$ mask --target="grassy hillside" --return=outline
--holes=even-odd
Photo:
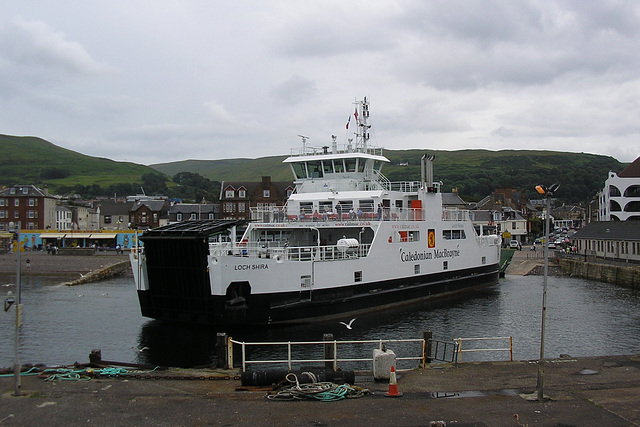
[[[53,190],[60,187],[72,187],[76,185],[90,186],[96,184],[106,188],[111,185],[141,182],[144,174],[157,173],[150,167],[127,162],[118,162],[104,158],[92,157],[59,147],[45,140],[35,137],[23,137],[0,135],[0,185],[6,186],[17,184],[34,184],[40,186],[46,185]]]
[[[282,163],[286,156],[276,156],[253,159],[191,160],[146,166],[83,155],[57,146],[40,138],[0,135],[0,186],[23,184],[47,185],[52,192],[77,192],[84,195],[137,193],[142,184],[149,195],[156,193],[199,200],[204,196],[212,200],[216,198],[212,188],[202,188],[219,185],[214,181],[259,181],[262,176],[271,176],[274,181],[288,181],[292,179],[289,166]],[[385,150],[384,154],[391,162],[383,167],[383,172],[391,181],[420,180],[420,158],[425,154],[435,154],[434,180],[444,182],[444,192],[456,188],[464,199],[469,201],[478,200],[500,187],[513,187],[535,198],[534,187],[539,184],[547,185],[558,182],[561,186],[557,196],[560,201],[568,203],[587,202],[602,189],[609,171],[620,172],[627,166],[608,156],[547,151],[515,150],[492,151],[484,150],[439,151],[433,150]],[[190,178],[190,184],[166,182],[180,172],[198,174],[214,182],[196,184],[202,180]]]
[[[497,187],[511,187],[526,191],[532,198],[535,185],[560,183],[561,188],[557,195],[560,200],[569,203],[585,202],[602,189],[609,171],[620,172],[626,165],[611,157],[598,155],[549,151],[509,150],[498,151],[478,150],[440,151],[434,150],[385,150],[384,154],[391,162],[383,167],[383,172],[391,181],[420,180],[420,158],[425,154],[435,154],[434,179],[443,182],[445,192],[457,188],[462,197],[468,200],[478,200],[489,194]],[[289,165],[282,164],[285,155],[255,159],[211,160],[196,160],[150,165],[155,169],[171,176],[180,171],[192,171],[216,181],[236,181],[240,180],[259,181],[263,175],[270,175],[274,181],[292,180]]]

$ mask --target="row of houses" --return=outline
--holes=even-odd
[[[258,182],[222,182],[219,203],[205,202],[194,204],[177,203],[167,199],[141,195],[122,200],[100,200],[87,204],[66,204],[47,192],[32,185],[16,185],[0,191],[0,232],[9,230],[9,223],[20,221],[22,230],[142,230],[182,221],[198,219],[239,219],[250,220],[252,208],[262,211],[281,208],[295,189],[294,182],[273,182],[269,176]],[[572,244],[577,250],[603,256],[621,257],[640,260],[640,243],[633,232],[640,224],[640,167],[639,158],[619,174],[610,173],[598,198],[597,223],[606,222],[609,226],[587,226],[573,236]],[[477,203],[467,203],[455,192],[442,194],[445,206],[469,210],[472,221],[488,233],[499,233],[505,241],[516,240],[524,245],[536,237],[530,232],[531,217],[545,217],[544,200],[529,200],[524,192],[511,188],[500,188]],[[551,213],[557,225],[586,224],[588,215],[582,206],[554,206]],[[615,224],[624,222],[632,223],[625,226]],[[617,232],[623,226],[625,231]]]
[[[597,202],[597,209],[593,210],[593,220],[571,237],[571,243],[577,253],[586,257],[593,256],[600,258],[633,262],[640,262],[640,157],[618,174],[610,171],[605,182],[604,187],[598,195]]]

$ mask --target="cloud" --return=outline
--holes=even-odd
[[[207,159],[285,154],[299,143],[298,134],[310,135],[312,144],[328,144],[333,133],[343,140],[353,137],[353,128],[345,130],[345,120],[353,111],[353,101],[367,95],[370,100],[373,143],[391,149],[537,148],[625,155],[619,160],[630,161],[637,158],[640,116],[640,3],[627,0],[580,1],[442,0],[319,1],[307,2],[287,0],[232,2],[189,1],[169,2],[160,9],[151,2],[111,1],[107,3],[74,2],[61,8],[39,0],[4,3],[0,23],[0,131],[17,135],[36,135],[90,155],[148,163],[194,158]]]
[[[65,34],[54,30],[43,21],[35,20],[27,20],[21,17],[15,17],[10,23],[0,29],[0,50],[5,66],[11,65],[26,69],[40,69],[68,75],[90,75],[110,71],[111,67],[93,59],[80,43],[67,40]]]
[[[316,84],[314,81],[302,78],[300,75],[295,74],[286,81],[276,86],[272,87],[271,93],[276,103],[283,105],[296,105],[315,96],[317,91]]]

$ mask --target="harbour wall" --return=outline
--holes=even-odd
[[[70,286],[83,285],[81,284],[106,280],[113,277],[126,274],[130,268],[129,260],[125,261],[121,261],[115,264],[92,271],[73,281],[65,283],[65,285]]]
[[[637,266],[623,266],[594,262],[587,262],[574,259],[564,258],[557,258],[557,263],[565,272],[573,276],[610,283],[633,289],[640,289],[640,268]]]

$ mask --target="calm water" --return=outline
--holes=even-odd
[[[20,362],[25,363],[43,363],[50,366],[71,364],[76,361],[86,363],[92,349],[101,349],[103,360],[189,367],[215,363],[215,345],[217,330],[213,328],[170,325],[141,317],[132,278],[122,278],[75,287],[60,285],[61,280],[25,276],[23,283],[24,322],[21,331]],[[461,337],[513,336],[515,360],[538,359],[540,350],[540,331],[543,277],[508,276],[495,287],[465,298],[438,302],[412,309],[358,317],[351,331],[336,322],[303,326],[268,329],[225,331],[240,341],[298,341],[321,340],[324,333],[333,333],[336,339],[420,338],[423,330],[432,330],[436,338],[444,340]],[[545,352],[546,357],[556,357],[564,353],[573,356],[590,356],[640,353],[640,292],[601,283],[566,277],[549,277],[548,283]],[[0,311],[0,367],[11,367],[14,360],[14,326],[15,312],[13,307],[8,313]],[[14,276],[0,276],[0,284],[13,283]],[[1,286],[0,294],[2,301],[12,286]],[[260,357],[264,350],[254,350],[253,357]],[[493,358],[484,354],[483,361]],[[144,346],[150,350],[139,351]]]

